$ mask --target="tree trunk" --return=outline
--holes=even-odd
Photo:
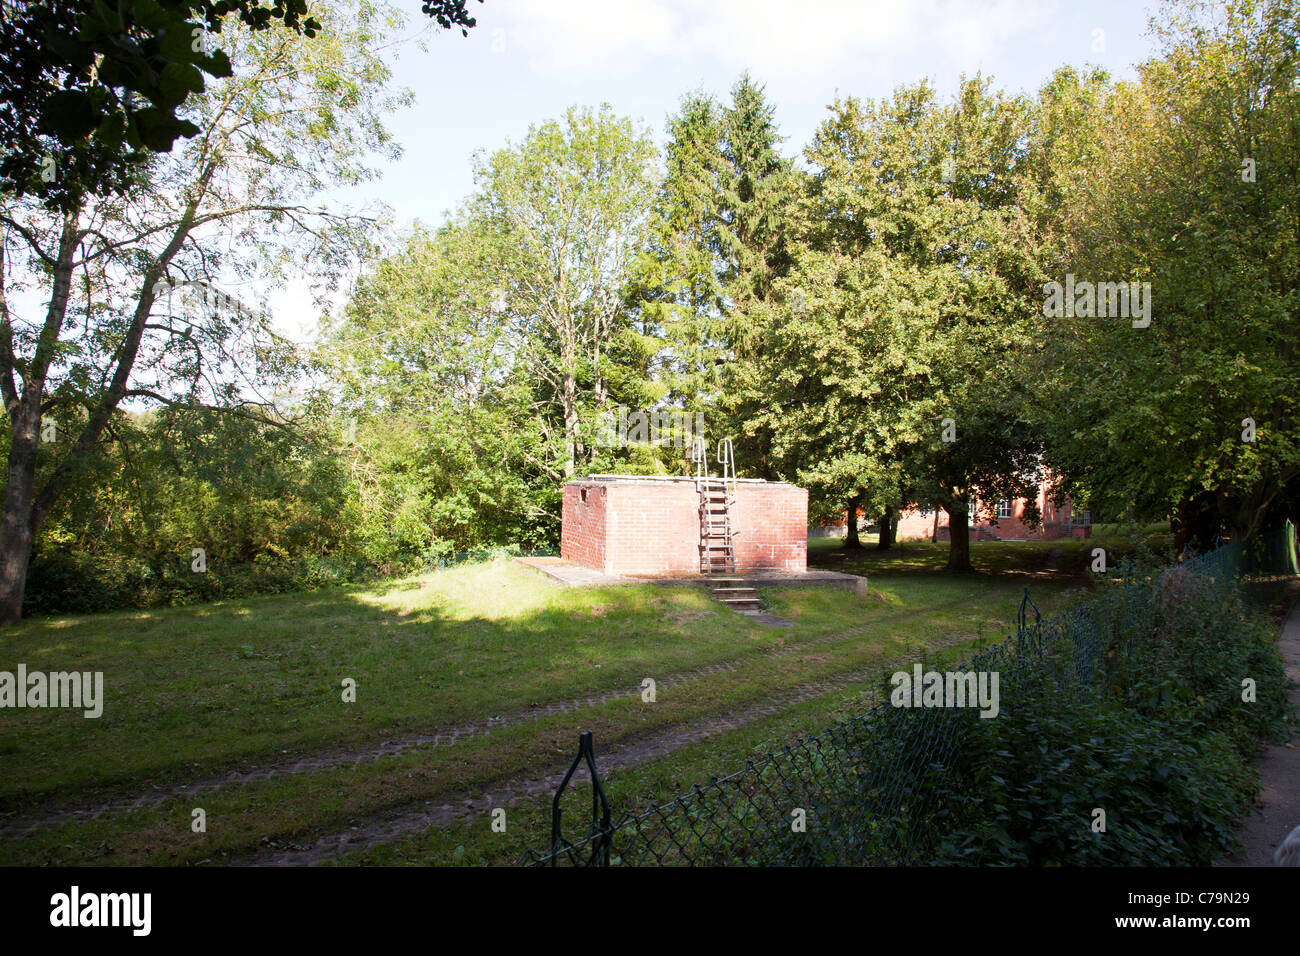
[[[858,512],[861,495],[855,494],[849,498],[847,505],[845,549],[859,549],[863,547],[859,538],[858,525]]]
[[[947,570],[960,573],[973,572],[973,567],[970,560],[970,537],[967,519],[967,506],[963,501],[944,507],[949,516],[950,538],[950,550],[947,563]]]
[[[877,550],[887,550],[894,547],[897,523],[896,512],[892,509],[886,509],[880,520]]]
[[[563,380],[562,405],[565,433],[565,459],[563,467],[563,475],[565,480],[571,479],[576,470],[576,465],[580,448],[579,439],[579,421],[577,407],[577,385],[575,376],[566,373]]]
[[[19,410],[19,419],[15,426],[8,458],[8,473],[3,496],[3,515],[0,519],[0,626],[16,625],[21,618],[26,575],[33,544],[32,512],[37,446],[39,439],[39,406],[24,403]]]
[[[1212,550],[1221,528],[1221,516],[1213,499],[1208,493],[1202,493],[1180,502],[1176,509],[1173,524],[1175,548],[1180,551],[1189,544],[1193,550],[1203,552]]]
[[[53,265],[51,294],[44,323],[32,358],[23,376],[23,387],[11,411],[12,436],[0,518],[0,627],[20,622],[27,571],[36,532],[49,506],[48,502],[37,505],[35,487],[35,478],[42,406],[48,369],[54,358],[70,292],[74,253],[79,239],[77,230],[78,210],[64,214],[57,258]]]

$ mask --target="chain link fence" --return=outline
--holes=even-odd
[[[928,863],[965,798],[958,758],[969,736],[978,732],[979,710],[969,706],[895,706],[885,683],[886,700],[827,729],[746,762],[742,769],[695,785],[675,798],[614,817],[599,778],[591,734],[583,734],[579,753],[552,802],[552,844],[544,851],[528,851],[521,862],[530,865],[913,865]],[[1289,522],[1285,528],[1253,541],[1229,544],[1163,569],[1133,574],[1091,600],[1053,618],[1042,620],[1026,594],[1021,603],[1017,633],[969,658],[962,671],[997,673],[1003,688],[1029,677],[1055,694],[1080,696],[1095,690],[1117,635],[1138,633],[1162,601],[1176,600],[1182,587],[1234,589],[1258,597],[1261,589],[1244,587],[1289,579],[1297,573],[1296,532]],[[576,793],[568,787],[583,765],[592,784],[592,810],[587,828],[571,840],[564,833],[564,810],[574,813]]]

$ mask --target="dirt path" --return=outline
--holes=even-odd
[[[488,814],[493,808],[506,807],[555,792],[570,762],[568,757],[549,774],[511,779],[483,793],[465,793],[451,803],[404,812],[398,811],[366,823],[361,820],[343,831],[323,836],[308,844],[292,845],[270,853],[260,852],[241,861],[243,865],[268,866],[298,866],[318,864],[349,852],[362,850],[422,832],[431,827],[444,827],[454,822]],[[876,679],[884,672],[910,664],[911,657],[855,669],[793,687],[768,697],[764,703],[738,709],[643,738],[625,741],[597,754],[597,767],[603,778],[612,770],[628,770],[667,756],[680,749],[775,716],[791,708],[858,684]],[[582,787],[588,779],[584,770],[570,784]]]
[[[14,816],[0,823],[0,839],[18,839],[44,827],[72,821],[82,822],[113,813],[159,806],[172,799],[246,785],[278,776],[315,772],[398,754],[417,747],[452,746],[463,740],[485,735],[497,729],[561,713],[571,712],[613,701],[639,696],[642,690],[639,685],[548,704],[443,729],[404,736],[367,747],[326,751],[296,760],[277,762],[247,769],[236,769],[224,774],[170,787],[156,788],[133,798],[52,811],[41,815]],[[656,683],[661,688],[668,688],[716,674],[735,671],[746,659],[732,659],[667,676]],[[789,653],[804,649],[790,648]]]
[[[1300,821],[1300,732],[1296,732],[1286,743],[1267,747],[1259,762],[1261,792],[1256,801],[1255,811],[1244,822],[1239,833],[1244,847],[1239,853],[1222,861],[1222,866],[1271,866],[1277,846]],[[1300,603],[1295,603],[1286,619],[1279,642],[1289,677],[1296,682],[1290,693],[1290,701],[1300,709]]]

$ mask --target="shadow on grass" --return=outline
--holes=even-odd
[[[1165,536],[1156,535],[1146,538],[1116,537],[1015,542],[1001,541],[970,542],[970,558],[976,574],[984,576],[1066,581],[1082,584],[1090,583],[1090,568],[1094,560],[1094,548],[1104,548],[1108,564],[1112,565],[1125,555],[1145,547],[1160,549],[1166,545]],[[955,575],[947,569],[950,546],[948,542],[907,541],[887,550],[878,550],[873,542],[860,549],[846,549],[840,539],[814,539],[809,542],[808,566],[874,577],[905,575]]]
[[[423,733],[638,685],[647,674],[661,677],[724,660],[750,658],[790,640],[793,632],[762,627],[712,601],[703,588],[633,585],[599,588],[559,588],[533,571],[503,562],[453,568],[407,579],[182,607],[38,619],[0,635],[0,670],[99,671],[104,675],[104,713],[96,720],[67,709],[0,711],[0,748],[9,771],[0,778],[0,813],[111,795],[144,784],[163,787],[237,769],[291,762],[299,757],[374,745],[413,733]],[[918,642],[959,624],[960,609],[1014,613],[1012,595],[991,596],[1009,581],[934,575],[943,553],[908,547],[883,559],[915,556],[919,564],[895,566],[886,601],[832,588],[778,592],[776,604],[799,621],[796,642],[868,624],[887,637],[905,633]],[[866,573],[883,575],[874,552],[864,553]],[[356,702],[344,702],[342,681],[356,681]]]
[[[296,755],[353,747],[639,684],[646,673],[667,674],[759,651],[775,641],[774,633],[720,607],[701,589],[640,585],[595,589],[560,589],[531,571],[506,562],[435,572],[412,579],[217,602],[208,605],[35,619],[0,634],[0,670],[103,672],[103,716],[86,720],[81,710],[44,708],[0,711],[0,749],[8,769],[0,780],[0,813],[92,790],[105,793],[144,780],[160,786],[253,763],[292,760]],[[843,613],[851,620],[858,604],[843,591]],[[356,681],[355,703],[343,700],[345,679]]]

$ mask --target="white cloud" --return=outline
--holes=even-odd
[[[785,87],[824,87],[827,77],[849,71],[881,76],[971,73],[996,59],[1013,57],[1026,44],[1040,44],[1043,28],[1058,15],[1057,3],[1026,0],[830,0],[792,4],[787,0],[621,0],[617,2],[576,4],[570,0],[511,0],[502,8],[507,50],[527,56],[531,69],[547,75],[578,75],[591,72],[626,76],[653,67],[656,61],[708,59],[738,71],[744,68]]]
[[[634,72],[641,67],[645,59],[674,54],[681,26],[674,5],[650,0],[626,0],[580,4],[569,0],[511,0],[503,6],[505,25],[505,53],[522,52],[538,72],[555,74],[614,68],[621,72]]]

